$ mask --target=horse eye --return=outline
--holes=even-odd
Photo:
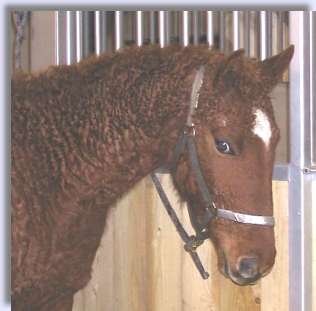
[[[215,140],[216,147],[218,151],[224,154],[229,154],[233,155],[234,153],[229,143],[225,141],[217,140]]]

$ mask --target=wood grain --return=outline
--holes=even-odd
[[[218,273],[216,254],[210,242],[206,242],[199,250],[202,261],[210,275],[209,280],[205,281],[201,279],[190,258],[183,249],[183,244],[165,211],[155,190],[149,178],[145,178],[137,185],[135,189],[120,201],[108,221],[108,225],[93,267],[93,278],[86,288],[78,293],[75,297],[74,311],[113,311],[163,311],[229,311],[233,310],[244,311],[288,311],[288,206],[287,202],[288,192],[287,182],[274,182],[273,186],[276,223],[276,245],[278,252],[275,265],[271,273],[255,286],[239,287]],[[190,231],[189,219],[185,208],[179,204],[178,197],[175,192],[168,176],[161,176],[162,181],[179,216],[184,222],[186,229]]]

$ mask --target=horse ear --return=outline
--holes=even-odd
[[[219,66],[214,79],[214,86],[219,87],[223,87],[226,89],[230,88],[234,83],[234,81],[236,81],[235,73],[232,67],[235,65],[232,65],[238,61],[238,60],[243,58],[245,52],[244,49],[239,49],[230,54]]]
[[[271,91],[280,79],[281,80],[282,76],[284,72],[288,67],[294,53],[294,45],[290,45],[287,49],[280,53],[274,56],[263,61],[262,64],[263,78],[265,81],[265,85],[267,89],[267,91]]]
[[[228,57],[226,63],[228,63],[232,60],[234,59],[243,57],[245,53],[245,51],[242,47],[241,49],[236,50],[231,53]]]

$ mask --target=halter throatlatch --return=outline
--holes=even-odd
[[[197,234],[190,237],[183,227],[171,205],[155,171],[151,175],[152,179],[158,193],[167,212],[175,226],[180,236],[184,242],[184,248],[191,256],[195,264],[203,279],[207,279],[209,275],[205,270],[196,251],[199,246],[209,237],[208,226],[213,218],[220,218],[239,223],[246,224],[268,226],[274,226],[274,220],[273,216],[262,216],[239,213],[224,209],[217,208],[209,191],[201,170],[194,138],[195,136],[195,128],[192,119],[194,112],[198,107],[199,92],[203,83],[204,75],[204,66],[201,66],[197,72],[192,88],[190,106],[185,128],[176,146],[171,167],[169,169],[170,172],[176,165],[186,148],[189,154],[190,164],[193,173],[200,193],[202,197],[205,211],[203,217],[198,217],[193,207],[188,203],[188,211],[191,224]]]

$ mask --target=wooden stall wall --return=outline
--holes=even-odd
[[[164,210],[149,178],[145,178],[114,207],[108,222],[102,242],[94,262],[92,279],[85,289],[77,293],[75,297],[74,311],[88,311],[92,310],[101,311],[195,311],[239,311],[288,311],[288,236],[287,219],[288,215],[287,202],[287,182],[273,182],[273,187],[276,223],[276,240],[278,253],[275,265],[271,273],[256,285],[243,287],[235,285],[220,274],[217,269],[217,262],[214,250],[210,242],[205,243],[200,251],[203,262],[210,273],[209,281],[202,280],[192,263],[190,258],[183,249],[182,244],[170,220]],[[166,186],[174,204],[178,206],[176,211],[188,226],[189,222],[186,209],[178,203],[178,198],[172,187],[169,176],[162,176],[163,181]]]

